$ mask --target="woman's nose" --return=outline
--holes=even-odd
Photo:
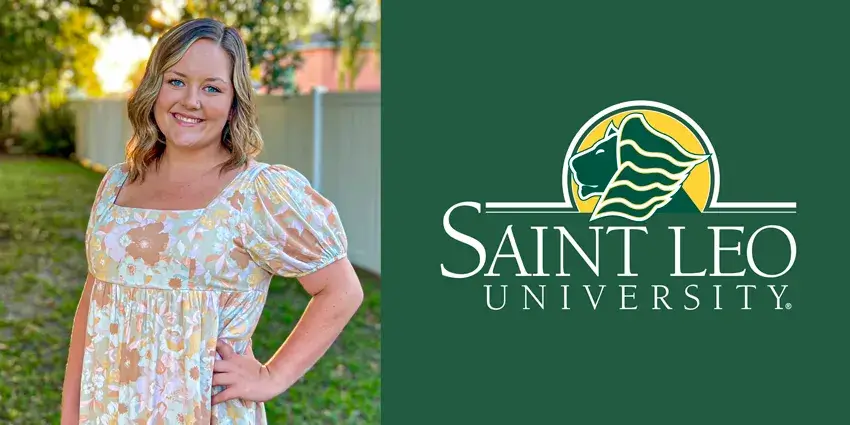
[[[191,93],[191,91],[187,91],[187,95],[184,98],[182,104],[188,109],[196,110],[194,109],[200,109],[201,105],[199,100],[195,94]]]

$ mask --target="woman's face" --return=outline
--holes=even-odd
[[[220,143],[223,129],[228,120],[234,94],[233,87],[229,77],[231,73],[231,62],[225,51],[210,40],[202,39],[195,42],[176,65],[164,73],[162,85],[154,108],[156,123],[166,138],[166,143],[177,147],[197,149],[211,146]]]

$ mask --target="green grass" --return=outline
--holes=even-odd
[[[0,424],[37,424],[58,423],[65,362],[73,317],[86,274],[84,237],[90,207],[101,175],[70,161],[46,159],[20,159],[0,157]],[[285,394],[266,404],[271,424],[380,424],[380,282],[363,275],[365,299],[360,310],[337,342],[315,368]],[[273,354],[292,329],[309,300],[296,281],[275,278],[265,311],[254,337],[256,356],[262,361]]]

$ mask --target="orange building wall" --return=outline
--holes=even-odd
[[[296,72],[296,82],[301,93],[309,93],[314,86],[321,85],[332,91],[338,91],[337,61],[332,50],[328,48],[311,48],[300,51],[304,62]],[[380,91],[381,87],[380,80],[380,70],[378,62],[378,56],[374,50],[370,49],[362,51],[366,58],[365,62],[355,82],[355,91]]]

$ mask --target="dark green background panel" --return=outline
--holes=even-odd
[[[561,2],[388,2],[384,7],[382,75],[383,275],[383,424],[605,424],[639,420],[675,424],[706,423],[837,423],[845,421],[848,346],[847,245],[847,121],[846,36],[839,18],[847,11],[814,2],[770,6],[618,2],[579,6]],[[535,235],[529,226],[567,226],[587,248],[594,242],[585,214],[484,214],[468,208],[456,210],[451,225],[483,242],[488,254],[484,270],[468,280],[441,277],[440,264],[456,272],[473,270],[478,260],[475,250],[448,237],[443,229],[443,213],[457,202],[562,202],[561,175],[565,152],[580,126],[603,108],[627,100],[653,100],[672,105],[695,119],[710,137],[721,163],[721,201],[797,201],[797,214],[711,214],[661,217],[646,224],[650,235],[634,235],[632,262],[640,278],[617,278],[622,266],[622,235],[602,236],[602,275],[597,277],[568,249],[569,278],[516,277],[517,263],[502,258],[495,266],[501,277],[485,277],[506,226],[512,225],[528,271],[536,271]],[[684,266],[689,270],[713,267],[711,226],[745,226],[744,236],[723,232],[723,245],[743,242],[757,227],[780,224],[793,232],[798,249],[795,267],[781,279],[760,279],[748,271],[744,278],[671,278],[673,237],[669,225],[686,225]],[[788,258],[788,246],[778,233],[766,233],[757,239],[756,260],[768,270],[781,270]],[[546,309],[523,310],[523,285],[546,285]],[[485,285],[509,285],[505,309],[491,312],[485,304]],[[619,311],[619,284],[637,284],[638,311]],[[652,285],[668,285],[672,311],[652,311]],[[547,271],[557,273],[559,240],[551,229],[544,249]],[[683,287],[700,284],[701,308],[686,312]],[[606,285],[598,310],[592,310],[581,285]],[[782,299],[793,307],[777,311],[768,284],[789,285]],[[745,257],[724,252],[724,270],[746,268]],[[739,283],[759,286],[750,296],[751,310],[742,310]],[[723,284],[723,311],[713,311],[713,284]],[[561,284],[570,284],[570,311],[560,310]]]

